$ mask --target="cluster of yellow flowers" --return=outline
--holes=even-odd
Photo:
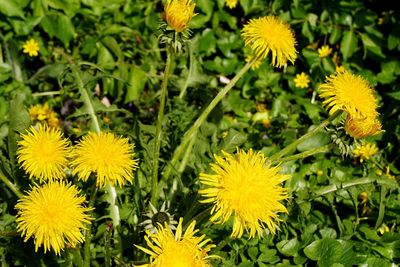
[[[34,125],[37,122],[41,123],[43,122],[47,123],[48,126],[56,128],[60,127],[60,122],[57,113],[53,111],[53,109],[48,105],[50,104],[46,103],[42,105],[41,104],[32,106],[28,109],[29,114]]]
[[[137,168],[138,162],[134,157],[134,146],[129,144],[128,139],[116,137],[113,133],[90,133],[83,137],[73,149],[69,145],[69,141],[65,139],[59,129],[40,124],[37,128],[31,127],[27,133],[21,135],[21,140],[17,151],[18,161],[23,169],[28,173],[30,179],[38,179],[43,185],[35,185],[29,193],[21,198],[16,206],[18,213],[17,217],[18,229],[27,240],[33,236],[36,250],[43,244],[45,252],[51,248],[59,255],[65,246],[65,240],[73,247],[84,239],[79,229],[84,229],[84,225],[92,220],[85,212],[91,210],[82,206],[85,201],[85,197],[78,197],[79,191],[75,186],[65,182],[69,163],[71,164],[72,172],[79,180],[87,181],[92,172],[96,177],[96,183],[97,187],[104,187],[108,182],[112,186],[116,184],[122,185],[133,180],[133,171]]]

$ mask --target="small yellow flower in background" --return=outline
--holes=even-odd
[[[193,0],[167,0],[165,7],[164,6],[165,17],[167,24],[177,32],[181,32],[185,30],[193,17],[195,15],[194,11],[196,4],[191,1]]]
[[[384,223],[376,230],[382,235],[387,232],[391,232],[390,231],[389,227],[385,224]]]
[[[348,134],[354,138],[358,139],[376,135],[382,132],[382,126],[378,119],[377,120],[378,113],[374,116],[363,118],[353,119],[349,114],[345,122],[345,129]]]
[[[32,120],[33,121],[46,122],[49,127],[59,128],[60,126],[60,121],[59,121],[57,113],[53,111],[51,107],[46,103],[43,105],[37,105],[31,106],[28,110],[30,116]]]
[[[307,88],[310,82],[309,76],[304,72],[300,73],[302,74],[297,74],[294,80],[295,84],[296,87],[303,88]]]
[[[396,180],[396,176],[392,175],[390,172],[390,167],[388,166],[386,166],[386,175],[389,179],[394,180]]]
[[[226,7],[227,5],[228,7],[228,8],[232,9],[236,7],[238,2],[238,0],[225,0]]]
[[[368,196],[366,192],[362,192],[359,196],[360,201],[361,199],[361,204],[365,205],[368,201]]]
[[[77,175],[79,179],[86,181],[93,172],[96,176],[96,185],[100,188],[105,186],[108,181],[112,187],[116,184],[122,186],[127,182],[133,182],[133,171],[137,168],[138,164],[137,159],[134,159],[134,145],[130,145],[127,138],[118,138],[112,133],[105,133],[103,132],[99,134],[90,133],[83,137],[76,146],[73,153],[73,159],[71,163],[73,175]]]
[[[211,211],[212,216],[210,220],[216,223],[225,223],[233,215],[233,224],[232,237],[241,237],[246,229],[249,233],[249,237],[252,238],[257,234],[261,236],[264,229],[268,228],[273,235],[277,229],[276,221],[279,221],[278,213],[283,212],[287,213],[287,209],[280,201],[288,199],[287,190],[280,185],[290,177],[287,175],[279,174],[280,167],[272,167],[267,163],[267,159],[262,153],[249,150],[247,153],[240,149],[235,156],[222,151],[223,157],[215,155],[215,163],[209,164],[214,174],[209,174],[201,173],[199,178],[203,188],[198,193],[205,198],[201,203],[211,203],[214,205]]]
[[[32,38],[25,42],[23,46],[23,53],[27,53],[28,55],[32,57],[34,56],[38,56],[39,49],[39,45],[37,41],[36,40]]]
[[[323,45],[322,47],[318,49],[319,57],[321,58],[329,56],[332,52],[332,48],[331,48],[327,45]]]
[[[205,239],[205,235],[196,236],[196,234],[199,230],[195,229],[195,221],[191,222],[184,234],[182,229],[183,219],[181,217],[174,235],[168,225],[161,226],[157,229],[157,233],[153,234],[147,231],[145,238],[147,245],[150,249],[144,248],[140,246],[135,246],[150,255],[150,264],[140,265],[143,267],[203,267],[211,267],[207,260],[214,256],[208,256],[207,253],[215,246],[211,244],[207,244],[211,239]]]
[[[265,59],[271,51],[272,57],[272,65],[279,67],[283,67],[287,61],[294,63],[297,56],[295,46],[296,42],[294,34],[289,25],[281,21],[280,18],[273,16],[268,16],[250,20],[248,24],[246,24],[242,30],[242,37],[245,43],[245,46],[249,46],[252,50],[254,55],[258,57],[261,60]]]
[[[79,195],[79,190],[74,185],[66,184],[62,182],[51,182],[40,187],[36,186],[19,200],[15,207],[18,211],[16,222],[17,222],[17,229],[24,238],[25,243],[30,237],[34,237],[35,251],[42,246],[44,247],[44,254],[52,249],[58,255],[60,255],[60,251],[64,249],[66,245],[73,247],[85,240],[80,230],[85,229],[85,225],[91,222],[92,218],[84,213],[92,210],[81,205],[85,202],[85,197]]]
[[[63,138],[60,130],[41,125],[40,124],[37,129],[32,126],[27,133],[21,135],[22,140],[18,144],[19,146],[17,152],[18,162],[25,171],[29,174],[29,178],[35,178],[41,181],[45,180],[47,181],[51,181],[65,178],[65,174],[64,170],[68,164],[68,158],[70,154],[70,149],[67,140]]]
[[[377,134],[381,131],[381,125],[378,119],[377,105],[374,90],[365,79],[360,76],[359,76],[346,71],[342,72],[337,72],[327,77],[325,83],[320,86],[320,96],[324,99],[323,103],[328,109],[330,114],[332,114],[339,110],[344,110],[347,114],[347,118],[345,124],[345,129],[348,134],[355,138],[362,138]]]
[[[358,146],[352,151],[354,156],[355,157],[360,159],[360,162],[363,162],[364,160],[368,160],[373,156],[379,152],[379,150],[377,146],[373,143],[364,143]]]
[[[258,58],[252,65],[251,68],[252,70],[256,70],[257,69],[261,66],[262,60]],[[248,55],[245,60],[247,63],[252,61],[254,59],[254,55]]]

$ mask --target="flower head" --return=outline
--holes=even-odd
[[[363,162],[364,160],[368,160],[373,156],[379,152],[379,150],[377,146],[373,143],[364,143],[360,145],[359,145],[354,149],[353,150],[353,156],[360,159],[360,162]]]
[[[65,174],[64,170],[68,164],[68,158],[70,151],[67,140],[63,138],[60,130],[41,125],[40,124],[37,129],[32,126],[27,133],[21,135],[22,140],[18,142],[19,146],[17,151],[18,159],[18,163],[20,163],[22,168],[29,174],[29,178],[37,178],[37,179],[50,181],[64,178]]]
[[[327,45],[323,45],[322,47],[318,49],[319,57],[321,58],[329,56],[332,52],[332,48],[331,48]]]
[[[57,255],[60,255],[60,251],[64,249],[67,243],[73,247],[84,241],[84,237],[80,231],[81,229],[85,229],[85,224],[89,223],[93,219],[85,213],[92,210],[81,205],[85,202],[85,197],[78,196],[79,192],[75,186],[61,182],[51,182],[40,187],[35,185],[28,194],[23,196],[15,206],[18,211],[16,222],[17,222],[17,229],[24,238],[25,243],[30,237],[34,238],[36,252],[43,244],[45,254],[49,250],[53,249]]]
[[[303,88],[307,88],[310,82],[309,76],[306,73],[302,72],[301,74],[297,74],[294,80],[295,84],[296,87]]]
[[[261,65],[262,61],[261,59],[257,58],[253,64],[252,63],[251,69],[254,70],[258,69]],[[246,62],[250,62],[254,59],[254,55],[248,54],[250,55],[247,55],[245,60]]]
[[[193,0],[168,0],[164,8],[165,13],[165,17],[167,24],[177,32],[181,32],[185,30],[193,17],[195,15],[194,11],[196,4],[191,1]]]
[[[171,230],[175,230],[176,226],[174,225],[178,224],[178,222],[174,220],[173,216],[168,212],[168,208],[166,208],[166,202],[164,202],[161,207],[158,211],[150,202],[150,207],[149,211],[144,215],[149,218],[138,225],[144,225],[145,230],[148,230],[150,233],[155,234],[159,225],[167,225],[169,226]]]
[[[262,153],[256,153],[251,150],[247,152],[239,150],[236,155],[231,155],[223,151],[223,157],[215,155],[215,163],[210,164],[213,174],[200,173],[200,183],[207,188],[198,191],[205,199],[200,202],[205,203],[213,203],[213,207],[211,211],[212,216],[210,220],[217,223],[225,223],[233,214],[233,230],[231,236],[236,237],[241,237],[245,229],[248,230],[250,238],[255,236],[255,234],[261,235],[264,229],[268,228],[271,233],[275,233],[277,227],[274,221],[279,221],[277,212],[287,212],[286,207],[279,202],[288,198],[286,189],[281,187],[281,183],[290,177],[287,175],[279,174],[279,167],[271,167]]]
[[[345,122],[345,129],[348,134],[354,138],[358,139],[376,135],[382,132],[382,126],[378,119],[377,118],[377,114],[374,116],[362,118],[352,118],[349,114]]]
[[[374,118],[378,115],[376,99],[372,88],[366,80],[360,76],[345,71],[343,72],[338,72],[327,77],[325,83],[320,86],[320,95],[324,100],[323,104],[330,110],[330,114],[332,114],[339,110],[342,110],[349,114],[354,119],[370,117],[368,118]]]
[[[184,234],[182,234],[182,226],[183,220],[181,217],[174,235],[168,226],[162,226],[160,225],[155,234],[148,232],[145,238],[147,244],[150,249],[145,248],[138,246],[137,247],[146,253],[150,255],[150,263],[142,266],[143,267],[207,267],[211,266],[208,262],[208,258],[213,257],[206,254],[215,246],[207,243],[211,240],[205,239],[205,235],[199,236],[194,235],[199,231],[195,229],[195,221],[192,222],[187,228]]]
[[[32,121],[45,122],[46,122],[49,127],[59,128],[60,126],[60,121],[59,121],[57,113],[54,112],[48,104],[48,103],[43,104],[45,105],[37,105],[31,106],[28,110],[30,116],[32,120]]]
[[[23,46],[23,53],[27,53],[28,55],[32,57],[33,56],[38,56],[39,49],[39,45],[36,40],[32,38],[25,42]]]
[[[106,133],[102,132],[98,134],[94,133],[90,133],[83,137],[77,145],[73,153],[73,160],[71,164],[73,168],[72,174],[77,175],[80,180],[87,181],[91,173],[95,173],[97,177],[96,181],[97,187],[104,187],[108,181],[112,187],[116,184],[121,186],[127,182],[132,182],[133,178],[133,171],[137,168],[138,162],[134,157],[134,146],[130,145],[127,138],[118,138],[112,133]]]
[[[292,31],[289,25],[281,21],[278,17],[272,16],[268,16],[250,20],[251,21],[242,28],[242,38],[244,39],[245,45],[250,47],[255,55],[261,59],[265,59],[271,51],[272,57],[272,65],[279,67],[284,66],[289,59],[293,64],[297,56],[295,46],[296,42]]]
[[[238,2],[238,0],[225,0],[226,7],[227,5],[228,7],[228,8],[232,9],[236,7]]]

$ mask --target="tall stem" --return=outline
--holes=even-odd
[[[19,198],[21,198],[23,195],[19,190],[16,185],[9,180],[3,173],[0,169],[0,180],[4,182],[9,189]]]
[[[221,90],[204,110],[192,126],[185,134],[180,145],[176,149],[170,163],[166,168],[164,174],[163,179],[167,180],[169,177],[172,171],[176,166],[177,162],[185,151],[185,149],[190,149],[192,148],[187,148],[189,143],[196,135],[198,130],[204,121],[205,121],[209,114],[217,105],[223,98],[233,87],[237,82],[249,69],[258,58],[254,58],[254,59],[246,64],[242,68],[226,86]]]
[[[341,111],[337,111],[319,125],[314,128],[310,131],[308,132],[304,135],[297,139],[289,145],[284,148],[270,157],[269,159],[272,163],[273,162],[278,160],[285,155],[296,148],[297,146],[323,129],[327,126],[336,118],[343,112]]]
[[[191,79],[194,66],[194,63],[192,50],[190,46],[190,42],[186,42],[186,45],[185,45],[188,52],[189,60],[189,68],[188,73],[184,86],[181,91],[179,95],[180,100],[181,98],[182,100],[185,95],[189,84],[190,79]]]
[[[83,266],[86,267],[90,267],[90,250],[91,234],[91,230],[92,224],[90,223],[87,227],[85,231],[85,235],[84,252],[84,259]],[[92,188],[90,197],[89,202],[89,208],[93,208],[94,206],[95,201],[97,193],[96,183],[94,183]]]
[[[310,156],[321,153],[326,153],[330,151],[331,147],[331,145],[327,145],[320,147],[316,148],[300,153],[282,158],[276,161],[270,163],[275,164],[279,162],[279,163],[296,160],[301,159],[303,159]]]
[[[160,148],[162,133],[162,124],[164,116],[164,112],[166,100],[168,80],[170,75],[170,71],[172,63],[172,51],[168,49],[167,53],[167,57],[166,64],[164,72],[164,78],[162,82],[161,89],[161,96],[159,110],[157,120],[155,139],[154,150],[153,165],[152,182],[151,199],[151,203],[155,206],[157,206],[158,194],[158,172],[159,162]]]

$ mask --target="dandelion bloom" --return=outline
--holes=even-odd
[[[25,171],[29,174],[29,178],[37,178],[37,179],[50,181],[65,178],[65,174],[64,170],[68,164],[68,157],[70,153],[70,149],[67,140],[63,138],[60,130],[41,125],[40,124],[37,129],[32,126],[27,133],[21,135],[22,140],[18,142],[19,146],[17,152],[18,162]]]
[[[382,126],[378,119],[377,118],[378,114],[376,112],[376,115],[370,117],[360,118],[352,118],[348,115],[346,120],[345,123],[345,129],[348,134],[354,138],[359,139],[378,134],[383,131],[382,130]]]
[[[323,45],[322,47],[318,49],[319,57],[321,58],[329,56],[332,52],[332,48],[331,48],[327,45]]]
[[[207,243],[211,240],[205,239],[205,235],[199,236],[194,235],[199,231],[195,227],[195,221],[192,222],[187,228],[184,234],[182,228],[183,219],[181,217],[174,235],[168,225],[163,226],[159,225],[157,231],[154,235],[147,230],[145,239],[149,249],[138,246],[137,247],[146,253],[150,255],[150,263],[142,266],[143,267],[192,267],[211,267],[207,260],[211,257],[206,254],[215,246]]]
[[[368,160],[373,156],[378,153],[379,150],[377,146],[373,143],[364,143],[358,146],[352,151],[354,156],[355,157],[360,159],[360,162],[363,162],[364,160]]]
[[[81,205],[85,202],[85,197],[79,195],[79,191],[74,185],[66,184],[56,181],[40,186],[33,187],[30,192],[19,200],[15,207],[18,211],[16,222],[17,222],[17,229],[24,238],[25,243],[30,237],[34,237],[35,251],[43,245],[44,249],[44,253],[53,249],[56,254],[60,256],[60,251],[64,249],[66,245],[73,247],[78,243],[82,243],[85,239],[80,230],[85,228],[85,224],[89,223],[93,219],[85,213],[92,210]]]
[[[196,4],[191,1],[193,0],[167,0],[166,4],[164,8],[165,13],[165,17],[167,24],[177,32],[181,32],[185,30],[193,17],[195,15],[194,11]]]
[[[271,51],[272,57],[272,65],[279,67],[284,66],[288,60],[293,63],[297,56],[295,46],[296,42],[294,34],[289,25],[281,21],[278,17],[272,16],[268,16],[250,20],[251,21],[242,28],[242,38],[244,39],[245,45],[250,47],[256,56],[261,59],[265,59]]]
[[[306,73],[302,72],[301,74],[297,74],[294,80],[295,84],[296,87],[303,88],[307,88],[310,82],[309,76]]]
[[[258,69],[261,66],[262,60],[261,60],[257,58],[253,64],[252,63],[251,69],[254,70]],[[248,55],[245,60],[247,63],[252,61],[254,59],[254,55]]]
[[[94,133],[90,133],[83,137],[77,145],[73,153],[73,159],[71,163],[73,169],[72,174],[77,175],[80,180],[87,181],[91,173],[95,173],[97,177],[96,180],[97,187],[104,187],[108,181],[112,187],[116,184],[121,186],[127,182],[132,182],[133,178],[133,172],[137,167],[138,163],[136,159],[134,159],[134,145],[130,145],[127,138],[118,138],[112,133],[105,133],[103,132],[98,134]]]
[[[33,121],[46,122],[49,127],[53,127],[56,128],[60,127],[60,121],[59,121],[57,113],[52,110],[48,103],[43,104],[45,105],[37,105],[31,106],[28,110],[30,116]]]
[[[34,56],[38,56],[39,49],[39,45],[36,40],[32,38],[25,42],[23,46],[23,53],[27,53],[28,55],[32,57]]]
[[[214,205],[211,211],[212,216],[210,220],[217,223],[225,223],[233,214],[233,226],[232,237],[241,237],[245,229],[249,232],[250,238],[254,237],[257,233],[260,237],[264,229],[268,228],[273,235],[277,227],[275,221],[279,221],[277,212],[283,212],[287,213],[287,209],[280,201],[288,199],[287,190],[281,186],[281,183],[288,179],[288,175],[279,174],[280,167],[271,167],[267,162],[267,158],[260,152],[257,153],[250,150],[246,153],[240,149],[235,156],[222,151],[223,157],[215,155],[215,163],[210,164],[213,174],[200,173],[200,182],[205,188],[199,191],[200,195],[205,198],[201,203],[211,203]]]
[[[226,7],[227,5],[228,7],[228,8],[232,9],[236,7],[238,2],[238,0],[225,0]]]

